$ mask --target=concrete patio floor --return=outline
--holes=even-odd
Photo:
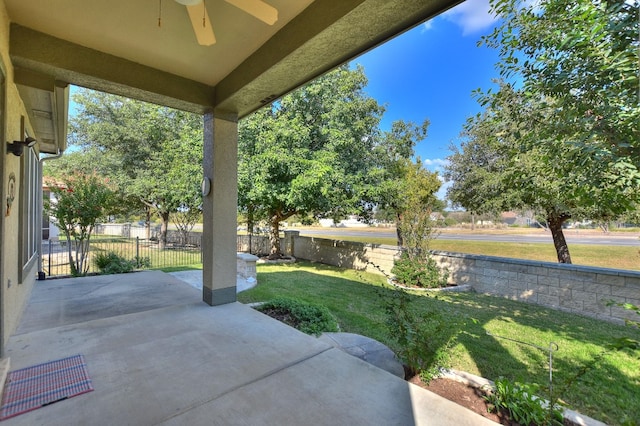
[[[153,271],[130,274],[41,281],[37,283],[18,329],[8,342],[5,355],[11,357],[11,370],[77,354],[84,354],[95,391],[53,404],[4,421],[3,425],[351,425],[496,425],[488,420],[440,397],[345,353],[318,339],[304,334],[239,303],[210,307],[201,301],[201,292],[168,274]]]

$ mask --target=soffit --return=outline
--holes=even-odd
[[[223,0],[204,0],[218,42],[211,46],[200,46],[196,40],[186,7],[172,0],[4,0],[12,22],[70,42],[213,87],[312,2],[309,0],[268,0],[267,2],[278,10],[278,21],[273,25],[266,24]]]
[[[265,0],[278,9],[279,19],[272,27],[222,0],[204,0],[218,41],[215,45],[207,47],[198,45],[185,7],[172,0],[93,0],[4,0],[11,21],[10,56],[15,66],[53,79],[200,113],[213,110],[219,115],[241,117],[340,64],[457,4],[459,0]]]

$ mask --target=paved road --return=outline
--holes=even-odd
[[[565,237],[568,243],[577,244],[611,245],[622,246],[640,246],[640,240],[637,235],[601,234],[586,233],[574,230],[565,230]],[[447,232],[439,235],[438,239],[457,240],[490,241],[497,242],[518,242],[541,243],[552,243],[552,238],[549,233],[534,235],[515,234],[511,235],[497,234],[459,234]],[[360,230],[356,228],[338,228],[318,229],[312,229],[300,228],[301,235],[318,236],[329,235],[333,236],[338,235],[342,235],[352,237],[382,237],[395,238],[395,230],[383,231],[378,230],[374,231]]]

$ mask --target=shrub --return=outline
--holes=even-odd
[[[447,217],[446,219],[445,217],[444,223],[446,227],[451,227],[459,224],[458,220],[452,217]]]
[[[493,405],[493,410],[507,412],[512,420],[522,425],[563,425],[562,421],[563,417],[561,411],[555,410],[550,413],[546,402],[535,395],[540,389],[539,385],[514,382],[501,378],[495,382],[495,390],[486,397],[489,403]]]
[[[435,260],[429,256],[411,256],[405,251],[401,254],[400,259],[395,261],[391,272],[395,275],[395,279],[398,283],[411,287],[432,288],[445,287],[447,284],[448,275],[447,270],[443,273],[440,271]]]
[[[151,261],[149,257],[145,257],[137,256],[132,260],[133,265],[135,269],[149,269],[151,266]]]
[[[411,296],[405,291],[399,289],[392,292],[380,293],[386,315],[386,325],[390,337],[397,342],[398,355],[408,369],[410,374],[419,374],[422,381],[428,383],[432,378],[437,376],[441,368],[448,368],[450,349],[455,345],[457,338],[465,325],[464,320],[456,311],[448,316],[439,311],[418,311],[411,307]]]
[[[132,272],[135,266],[134,261],[130,261],[114,252],[110,252],[106,253],[97,253],[94,258],[94,265],[99,269],[102,274],[115,274]]]
[[[291,326],[307,334],[319,336],[322,332],[333,332],[338,331],[338,325],[335,318],[325,306],[311,304],[294,299],[284,298],[277,298],[260,305],[256,309]]]

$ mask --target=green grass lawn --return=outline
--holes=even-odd
[[[412,306],[422,312],[438,312],[446,318],[464,320],[457,343],[449,352],[449,366],[494,380],[503,375],[507,379],[548,384],[548,354],[541,350],[492,336],[486,333],[522,340],[541,347],[548,347],[552,341],[560,348],[554,355],[554,385],[557,390],[598,354],[615,338],[629,336],[640,340],[640,331],[541,307],[504,299],[470,293],[430,296],[422,294],[412,296]],[[394,291],[385,285],[384,278],[373,274],[335,268],[324,265],[303,262],[291,265],[258,265],[258,287],[239,294],[239,300],[244,303],[268,300],[277,296],[290,297],[325,306],[336,316],[342,331],[362,334],[380,341],[397,350],[397,344],[387,330],[381,296]],[[640,354],[614,350],[588,371],[578,381],[560,396],[571,408],[612,425],[640,421]]]

